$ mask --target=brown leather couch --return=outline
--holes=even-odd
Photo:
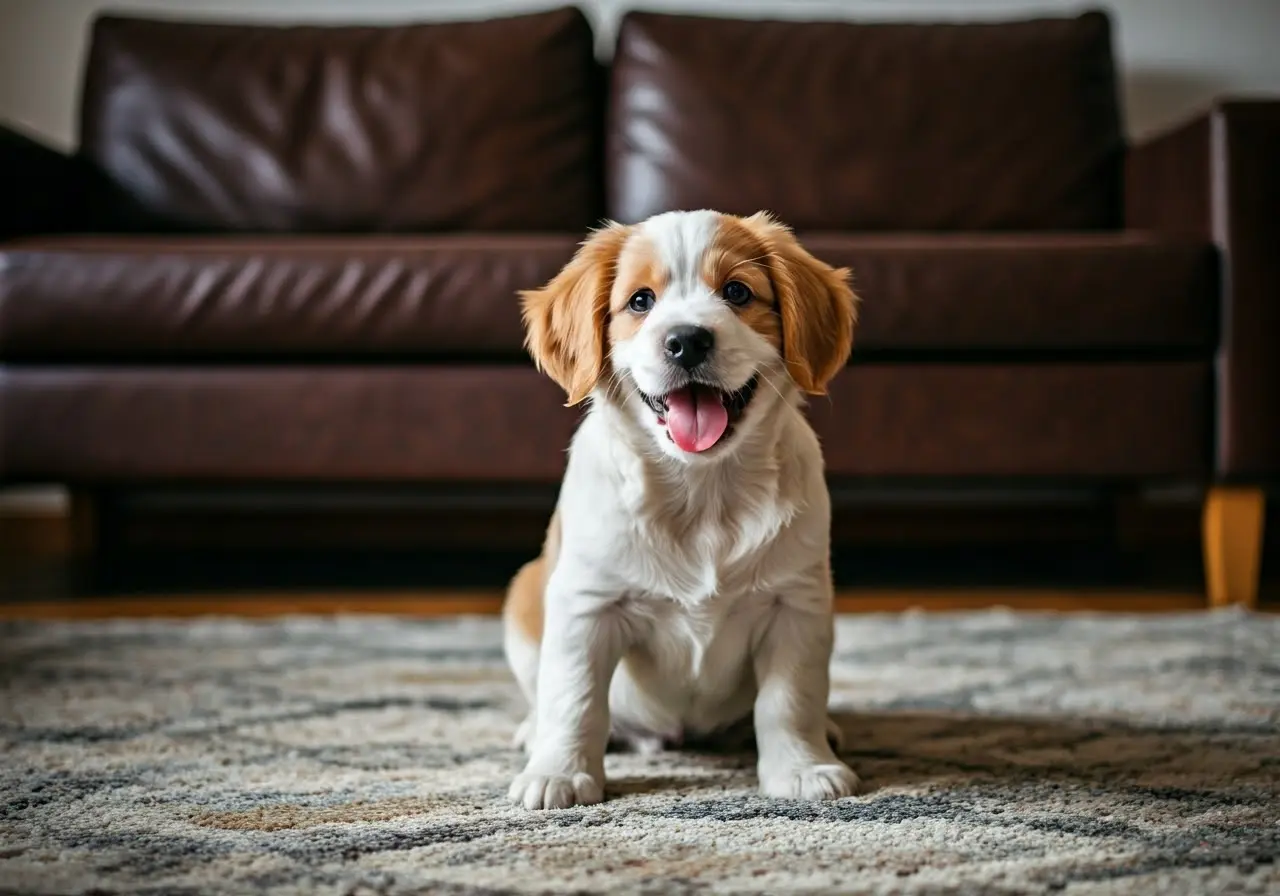
[[[760,22],[633,13],[623,19],[611,69],[595,61],[592,30],[581,12],[567,9],[504,20],[391,27],[261,27],[100,18],[93,27],[76,153],[64,156],[10,131],[0,142],[0,478],[102,489],[161,484],[330,483],[555,483],[577,415],[524,355],[515,292],[549,278],[602,216],[631,221],[668,208],[772,209],[823,259],[853,268],[864,301],[854,363],[812,409],[834,481],[1232,485],[1209,502],[1207,546],[1254,541],[1262,491],[1280,467],[1280,103],[1223,101],[1184,128],[1141,147],[1125,144],[1109,20],[1104,14],[995,24],[937,25]],[[1220,599],[1248,599],[1238,559],[1212,583]]]

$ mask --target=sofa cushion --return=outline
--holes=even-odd
[[[1215,247],[1197,242],[1166,242],[1143,234],[1119,232],[1104,234],[945,235],[875,235],[809,234],[803,239],[808,249],[833,265],[852,267],[856,292],[863,298],[855,350],[980,352],[1069,350],[1208,349],[1217,343],[1218,265]]]
[[[357,357],[388,356],[447,358],[479,355],[524,358],[517,291],[547,282],[574,253],[579,236],[485,234],[414,237],[134,238],[50,238],[9,245],[0,255],[0,356],[9,359],[121,359]]]
[[[600,107],[592,32],[580,10],[564,9],[512,18],[390,27],[288,27],[170,22],[109,16],[96,20],[85,76],[81,132],[83,152],[109,175],[127,198],[135,226],[254,231],[577,230],[593,225],[601,212],[599,155]]]
[[[16,360],[119,358],[482,357],[524,359],[517,291],[547,282],[572,255],[579,236],[454,236],[435,237],[117,238],[54,237],[9,244],[0,251],[0,357]],[[1072,236],[862,236],[858,234],[804,233],[805,245],[832,264],[851,266],[862,302],[854,357],[877,351],[971,353],[987,356],[1030,351],[1206,351],[1217,343],[1217,256],[1211,245],[1165,242],[1138,234],[1076,234]]]
[[[140,238],[56,237],[11,244],[0,251],[0,357],[8,359],[356,358],[367,357],[524,359],[517,291],[545,283],[571,257],[578,235],[490,235],[410,237]],[[860,235],[817,233],[804,235],[806,246],[830,263],[851,266],[862,303],[854,356],[876,351],[980,353],[1157,349],[1205,350],[1216,343],[1216,253],[1210,245],[1165,243],[1140,235]]]
[[[710,207],[744,214],[767,208],[798,228],[841,230],[1075,230],[1119,227],[1124,143],[1108,17],[1090,11],[1077,17],[996,23],[942,24],[752,21],[645,13],[627,14],[619,31],[607,132],[606,165],[608,213],[631,222],[667,209]]]

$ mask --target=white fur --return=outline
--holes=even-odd
[[[508,622],[507,655],[534,710],[519,734],[529,751],[528,765],[510,786],[511,799],[533,810],[599,802],[604,793],[604,755],[610,729],[631,732],[652,746],[658,739],[710,734],[754,715],[761,791],[776,798],[833,799],[854,793],[858,779],[828,745],[828,667],[832,643],[832,590],[829,565],[830,510],[818,440],[800,410],[800,396],[775,350],[699,280],[699,260],[715,233],[714,212],[660,215],[641,226],[670,273],[669,286],[635,337],[612,348],[617,382],[601,385],[573,441],[559,501],[561,551],[545,587],[543,643],[533,644]],[[697,323],[715,331],[714,370],[727,389],[739,388],[757,371],[763,380],[729,442],[702,455],[687,455],[673,445],[634,389],[662,395],[670,384],[661,353],[661,335],[675,323]]]

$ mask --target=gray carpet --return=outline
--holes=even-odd
[[[609,801],[595,807],[534,815],[504,804],[505,787],[522,760],[507,744],[523,709],[502,662],[496,621],[419,622],[377,618],[250,622],[27,624],[0,625],[0,893],[482,894],[521,893],[1280,893],[1280,618],[1235,611],[1152,617],[1022,615],[993,613],[859,617],[840,620],[832,702],[848,739],[847,757],[872,788],[865,795],[831,804],[781,803],[757,797],[748,753],[611,755]]]

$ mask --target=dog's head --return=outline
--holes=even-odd
[[[572,405],[590,396],[618,405],[636,417],[668,454],[681,459],[722,456],[775,407],[797,393],[823,394],[830,379],[845,365],[852,346],[856,299],[849,285],[849,270],[832,268],[807,252],[787,228],[763,212],[744,218],[708,211],[663,213],[635,226],[610,224],[591,234],[565,268],[543,288],[522,293],[528,348],[536,363],[565,390]]]

